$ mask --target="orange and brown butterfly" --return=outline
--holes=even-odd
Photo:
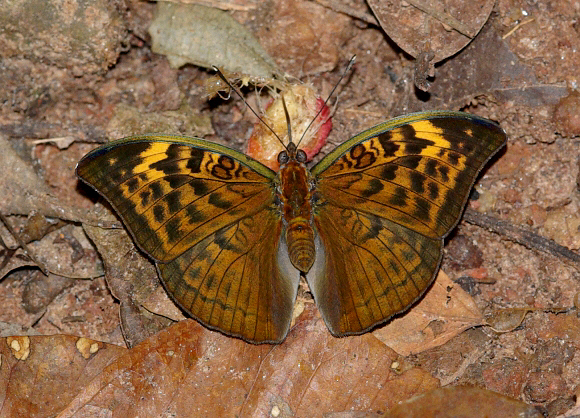
[[[139,247],[154,260],[167,291],[184,310],[207,327],[255,343],[280,343],[288,333],[301,274],[305,277],[325,323],[334,336],[362,334],[408,308],[427,291],[439,268],[444,238],[458,222],[473,183],[486,162],[506,143],[506,133],[495,123],[469,114],[444,111],[433,111],[402,116],[368,129],[345,142],[309,170],[306,166],[306,154],[292,143],[278,155],[280,166],[278,173],[238,151],[202,139],[165,135],[141,135],[114,141],[90,152],[77,165],[77,175],[104,196],[116,210]]]

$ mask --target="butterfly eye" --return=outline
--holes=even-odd
[[[306,152],[300,149],[300,150],[297,151],[296,156],[296,160],[301,163],[306,163],[307,159],[307,157]]]
[[[284,150],[279,153],[277,159],[279,164],[285,164],[289,161],[289,157],[287,152]]]

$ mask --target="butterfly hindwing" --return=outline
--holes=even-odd
[[[281,229],[280,214],[268,208],[221,229],[197,244],[170,263],[159,263],[158,267],[167,289],[174,299],[190,314],[208,327],[254,342],[281,342],[289,330],[300,274],[291,266],[283,248],[279,248]]]
[[[506,142],[506,134],[495,123],[465,113],[451,112],[423,112],[394,119],[363,132],[338,147],[311,170],[315,177],[318,200],[314,210],[314,219],[324,250],[323,264],[307,275],[315,300],[330,330],[337,336],[361,333],[407,309],[425,292],[435,277],[441,257],[443,239],[457,223],[476,177],[485,164]]]
[[[243,154],[217,144],[193,138],[163,135],[145,135],[114,141],[87,154],[77,165],[77,175],[104,196],[119,214],[140,248],[155,260],[165,286],[173,298],[192,316],[208,326],[253,342],[280,342],[288,331],[300,273],[290,267],[283,255],[277,257],[281,231],[280,214],[273,209],[275,195],[274,172]]]
[[[322,203],[315,216],[316,227],[324,247],[324,262],[322,267],[307,274],[307,280],[318,307],[330,331],[337,336],[361,333],[386,320],[414,303],[424,292],[431,282],[441,259],[442,240],[426,237],[387,219],[359,211]]]

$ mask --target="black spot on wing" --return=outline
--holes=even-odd
[[[207,194],[209,189],[207,184],[208,183],[203,180],[199,179],[195,179],[191,180],[190,184],[194,191],[194,194],[198,196],[206,195]]]
[[[141,200],[141,207],[146,207],[149,205],[151,196],[151,193],[149,189],[146,189],[139,193],[139,197]]]
[[[405,152],[411,155],[419,155],[427,148],[434,145],[434,142],[426,139],[418,138],[412,138],[412,141],[405,144]]]
[[[398,186],[395,189],[394,195],[389,198],[388,204],[394,206],[403,207],[407,205],[408,194],[407,193],[406,189],[403,187]]]
[[[439,165],[438,169],[440,176],[441,180],[446,183],[449,182],[449,167],[445,165]]]
[[[208,203],[218,208],[223,209],[228,209],[232,207],[232,203],[229,201],[222,199],[222,193],[217,192],[215,193],[211,193],[209,196]]]
[[[181,197],[181,192],[178,190],[174,190],[166,196],[165,201],[166,199],[168,207],[169,213],[169,214],[173,214],[177,212],[182,208],[180,199]]]
[[[173,189],[175,189],[181,186],[186,183],[190,182],[191,179],[192,178],[186,175],[171,175],[173,176],[169,176],[165,179],[168,181],[169,186]]]
[[[380,180],[376,178],[372,178],[368,183],[368,187],[364,189],[361,193],[361,197],[367,198],[381,192],[384,188],[384,186]]]
[[[158,170],[162,172],[167,175],[177,174],[181,171],[178,165],[178,159],[181,159],[179,152],[182,148],[182,146],[177,144],[170,144],[167,149],[165,153],[166,157],[156,162],[152,163],[149,167],[152,169]]]
[[[430,216],[432,204],[422,197],[416,196],[415,199],[415,209],[413,212],[413,216],[417,219],[421,221],[430,222]]]
[[[129,179],[126,183],[129,193],[133,194],[134,193],[138,190],[139,184],[140,184],[137,178],[133,177],[134,178]]]
[[[182,234],[180,230],[180,218],[172,218],[166,223],[164,227],[168,238],[168,243],[173,243],[178,242],[182,238]]]
[[[410,172],[411,190],[417,193],[422,194],[426,191],[424,186],[425,180],[426,180],[424,175],[419,172],[415,171]]]
[[[199,211],[197,207],[193,204],[189,204],[186,209],[185,211],[186,215],[186,217],[189,221],[190,224],[199,223],[205,221],[207,218],[203,213]]]
[[[377,138],[382,147],[384,151],[383,156],[387,158],[391,158],[395,156],[400,147],[400,145],[392,141],[391,140],[392,136],[392,132],[388,131],[379,135]]]
[[[428,190],[429,198],[432,200],[436,200],[439,196],[439,187],[437,184],[433,183],[428,183]]]
[[[418,167],[421,161],[424,157],[416,155],[412,155],[414,156],[408,156],[400,158],[397,162],[400,165],[408,168],[414,170]]]
[[[157,200],[163,197],[163,189],[159,182],[154,182],[149,185],[152,194],[153,200]]]
[[[448,160],[453,166],[457,166],[459,163],[460,155],[454,152],[448,152]]]
[[[162,223],[165,219],[165,210],[163,205],[161,204],[156,204],[153,208],[153,214],[156,222],[158,223]]]
[[[381,176],[384,180],[391,181],[395,179],[396,177],[397,166],[393,164],[387,164],[382,168],[381,172]]]
[[[428,159],[425,165],[425,172],[429,177],[433,178],[437,178],[437,168],[438,164],[437,160],[433,159]]]
[[[201,165],[206,151],[196,148],[191,148],[190,155],[186,167],[191,173],[201,173]]]

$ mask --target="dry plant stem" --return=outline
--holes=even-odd
[[[408,3],[444,24],[451,27],[459,33],[469,38],[473,38],[475,36],[470,29],[461,22],[450,15],[442,11],[436,9],[433,5],[428,2],[421,0],[407,0]]]
[[[521,27],[525,25],[534,21],[536,19],[532,17],[519,23],[515,26],[508,32],[504,35],[503,34],[502,39],[505,39],[512,35],[513,33]]]
[[[0,220],[5,226],[9,232],[17,242],[20,247],[22,248],[25,253],[40,269],[47,277],[49,272],[45,265],[39,261],[35,256],[33,252],[14,230],[7,220],[4,214],[0,213]]]
[[[248,5],[238,4],[234,2],[223,1],[207,0],[206,1],[200,0],[161,0],[163,1],[180,4],[195,4],[203,6],[216,8],[227,11],[231,10],[238,11],[249,11],[253,10],[258,6],[254,5]]]
[[[465,211],[463,219],[472,224],[479,226],[530,249],[537,250],[561,258],[572,261],[578,269],[580,266],[580,255],[579,255],[567,248],[558,244],[552,240],[545,238],[526,229],[514,225],[509,222],[492,217],[478,212],[468,207]]]
[[[315,2],[323,6],[324,7],[339,13],[355,18],[368,24],[380,27],[380,24],[377,20],[372,14],[359,12],[343,5],[340,1],[326,0],[312,0]]]

